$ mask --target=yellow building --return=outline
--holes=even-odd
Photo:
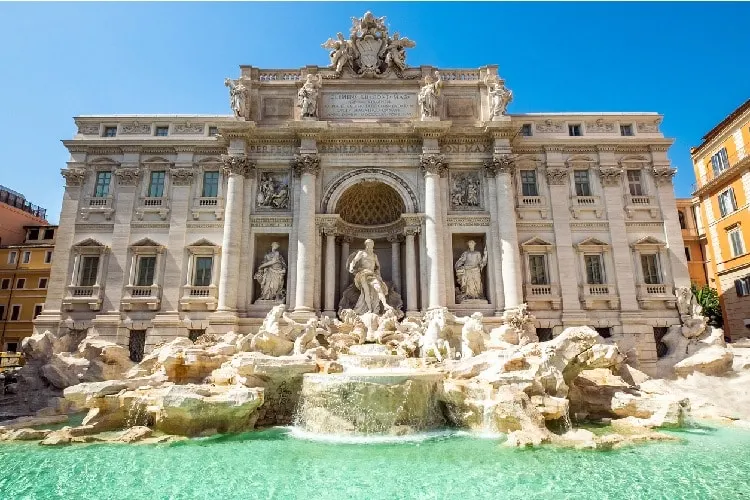
[[[23,244],[0,246],[0,350],[14,352],[19,350],[22,339],[32,334],[33,327],[32,321],[41,312],[46,296],[57,226],[42,225],[25,226],[26,236]]]
[[[697,208],[692,199],[683,198],[676,200],[678,215],[685,247],[685,251],[691,283],[701,287],[708,283],[709,270],[706,258],[705,237],[702,241],[699,233],[695,209]]]
[[[708,252],[706,256],[709,263],[709,282],[712,275],[716,278],[711,284],[717,289],[721,299],[725,332],[734,339],[750,336],[750,330],[750,221],[750,100],[748,100],[705,135],[700,146],[690,149],[697,181],[693,199],[699,208],[699,234],[704,226]]]

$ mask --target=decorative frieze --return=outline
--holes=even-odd
[[[78,123],[78,133],[85,135],[99,135],[100,127],[100,123]]]
[[[615,124],[612,122],[606,122],[602,119],[598,119],[595,121],[589,121],[585,122],[585,129],[586,133],[615,133]]]
[[[637,131],[641,133],[658,133],[658,122],[654,123],[641,122],[637,122]]]
[[[565,131],[565,126],[564,122],[559,121],[545,120],[547,121],[536,123],[535,128],[537,132],[542,133],[561,133]]]
[[[114,224],[84,224],[76,223],[75,228],[76,232],[99,233],[112,233],[114,229]]]
[[[141,172],[140,168],[132,168],[122,167],[114,170],[114,174],[118,179],[118,184],[122,186],[136,186],[140,178]]]
[[[563,167],[548,167],[545,172],[546,172],[548,183],[550,185],[565,185],[568,183],[569,173],[568,169]]]
[[[247,178],[255,168],[255,163],[249,159],[244,155],[221,155],[222,169],[226,175],[241,175]]]
[[[178,186],[189,186],[192,182],[195,173],[194,169],[184,168],[174,168],[170,170],[170,178],[173,185]]]
[[[187,229],[223,229],[225,223],[221,222],[193,222],[189,221],[186,225]]]
[[[150,135],[151,131],[151,123],[142,123],[135,121],[136,122],[122,123],[120,127],[120,135]]]
[[[61,175],[65,178],[66,182],[66,187],[73,187],[82,186],[85,180],[87,173],[86,169],[78,168],[69,168],[65,169],[61,169]]]
[[[173,131],[175,134],[192,135],[200,135],[204,134],[205,128],[204,124],[200,123],[193,123],[188,122],[184,123],[179,123],[173,124]]]
[[[490,216],[478,216],[462,215],[460,216],[447,216],[447,222],[448,226],[455,227],[489,226],[491,221]]]
[[[255,228],[266,227],[292,227],[293,218],[290,216],[279,216],[261,215],[251,216],[251,226]]]
[[[424,174],[430,173],[442,176],[447,172],[448,166],[444,155],[440,154],[422,154],[420,157],[420,168]]]
[[[473,171],[471,172],[451,172],[451,189],[450,196],[451,208],[455,210],[478,210],[481,206],[481,181],[479,171]]]
[[[616,186],[620,184],[622,177],[623,169],[619,167],[615,166],[600,166],[599,171],[602,185],[606,187],[611,186]]]
[[[320,157],[316,154],[297,154],[291,162],[292,168],[296,176],[300,176],[305,173],[308,173],[317,176],[320,171]]]

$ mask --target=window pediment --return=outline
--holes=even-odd
[[[134,253],[141,254],[153,254],[160,253],[164,251],[164,246],[154,241],[149,238],[144,238],[132,244],[131,247]]]
[[[630,246],[633,248],[639,250],[657,250],[666,247],[666,243],[661,241],[654,237],[650,236],[646,236],[638,240]]]
[[[542,252],[547,253],[551,252],[554,246],[552,243],[546,241],[539,237],[534,237],[521,244],[522,251],[529,253],[532,252]]]
[[[86,238],[88,239],[83,240],[78,243],[73,245],[73,248],[84,247],[104,247],[106,246],[102,243],[96,240],[91,238]]]
[[[204,238],[203,238],[191,244],[186,247],[192,254],[199,255],[218,255],[221,249],[220,245],[218,245]]]
[[[596,160],[586,155],[581,154],[570,156],[565,162],[568,167],[573,168],[589,168],[595,164]]]
[[[579,252],[605,252],[611,250],[611,245],[598,239],[594,237],[589,237],[575,245],[574,245]]]
[[[118,167],[122,164],[108,157],[100,157],[94,159],[87,162],[89,166],[93,167],[96,169],[113,169]]]
[[[620,158],[619,163],[621,167],[627,169],[627,168],[636,169],[642,168],[649,164],[650,160],[646,157],[642,155],[631,155]]]

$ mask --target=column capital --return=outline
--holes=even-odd
[[[291,162],[291,166],[296,176],[300,176],[305,173],[308,173],[317,176],[320,170],[320,159],[317,154],[311,153],[313,154],[297,154]]]
[[[191,168],[171,168],[170,171],[170,177],[173,185],[178,186],[189,186],[192,182],[195,172],[195,170]]]
[[[420,167],[425,175],[428,173],[442,176],[447,172],[448,166],[444,155],[432,153],[430,154],[424,154],[420,155]]]
[[[599,169],[600,176],[603,186],[616,186],[620,184],[622,178],[623,168],[616,166],[600,166]]]
[[[118,180],[118,185],[125,186],[133,186],[137,185],[141,175],[141,169],[134,167],[122,167],[114,169],[114,173]]]
[[[223,172],[227,175],[241,175],[248,178],[254,170],[256,164],[245,156],[244,154],[232,154],[230,155],[222,155],[221,158]]]
[[[403,236],[400,234],[389,234],[387,237],[387,241],[391,242],[392,243],[399,243],[403,240]]]
[[[675,168],[667,167],[653,167],[653,174],[657,185],[667,185],[672,183],[672,179],[675,174],[677,170]]]
[[[546,170],[547,180],[548,178],[548,184],[553,185],[564,185],[568,183],[569,172],[567,168],[563,167],[548,167]]]
[[[74,187],[82,186],[85,180],[87,173],[86,169],[80,168],[67,168],[65,169],[61,169],[60,174],[65,178],[66,182],[66,187]]]
[[[408,226],[404,228],[403,233],[405,237],[407,237],[414,236],[420,232],[420,228],[417,226]]]
[[[493,158],[485,161],[484,164],[484,168],[487,175],[491,177],[495,177],[499,174],[507,174],[512,175],[515,169],[515,159],[514,155],[506,154],[501,155],[493,155]]]
[[[353,242],[353,237],[346,235],[339,235],[337,238],[338,242],[343,243],[349,244]]]

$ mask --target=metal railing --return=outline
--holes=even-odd
[[[42,219],[46,219],[46,209],[42,208],[27,201],[23,195],[13,190],[0,185],[0,202],[19,209],[31,214]]]

